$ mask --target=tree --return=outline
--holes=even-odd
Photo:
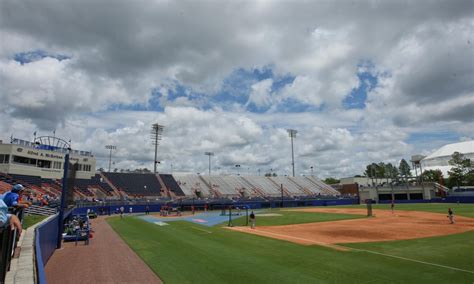
[[[97,170],[100,172],[105,172],[104,167],[103,169],[102,167]]]
[[[389,178],[393,181],[398,181],[399,176],[399,172],[397,167],[390,163],[389,163],[385,165],[385,170],[387,178]]]
[[[324,182],[324,183],[329,184],[336,184],[340,183],[340,180],[335,178],[329,177],[325,179]]]
[[[435,170],[428,170],[424,171],[421,175],[423,181],[434,182],[439,182],[443,177],[441,170],[437,169]]]
[[[377,165],[374,163],[367,165],[364,174],[371,179],[372,179],[372,183],[374,186],[374,180],[376,177],[376,169]]]
[[[451,180],[456,181],[458,189],[465,181],[469,181],[473,179],[472,175],[474,175],[474,171],[473,166],[474,166],[470,159],[464,157],[464,155],[458,152],[454,152],[451,157],[453,157],[449,160],[449,164],[453,166],[448,172],[449,178]]]
[[[377,178],[384,179],[382,178],[386,178],[386,173],[385,168],[386,170],[385,163],[381,162],[376,165],[376,174]]]
[[[399,166],[399,170],[400,176],[404,178],[405,181],[407,181],[407,178],[412,176],[411,171],[411,169],[409,165],[404,158],[400,162]]]

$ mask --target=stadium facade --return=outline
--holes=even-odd
[[[68,151],[70,154],[70,163],[78,163],[77,178],[88,179],[95,175],[96,160],[91,152],[74,150],[66,148],[69,144],[63,140],[51,136],[48,143],[39,141],[45,141],[39,139],[34,142],[13,138],[10,143],[6,143],[0,142],[0,172],[10,174],[33,176],[38,176],[44,179],[61,179],[63,176],[65,155]]]

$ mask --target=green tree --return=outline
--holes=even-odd
[[[453,157],[449,160],[449,164],[453,167],[448,171],[449,179],[456,182],[458,188],[466,182],[470,182],[473,178],[472,175],[474,175],[473,164],[470,159],[464,157],[464,155],[458,152],[454,152],[451,157]]]
[[[399,168],[399,173],[402,178],[406,181],[407,181],[408,177],[410,177],[412,176],[411,171],[411,169],[409,165],[405,159],[403,159],[400,161]]]
[[[377,178],[383,179],[386,178],[386,167],[384,162],[381,162],[376,165],[376,172]]]
[[[441,179],[442,181],[443,176],[441,170],[437,169],[435,170],[427,170],[423,172],[421,176],[423,180],[423,181],[434,182],[440,182]]]
[[[367,165],[364,174],[371,179],[372,179],[372,184],[374,184],[374,179],[376,179],[377,165],[374,163]],[[376,181],[375,182],[376,184]]]
[[[399,174],[398,168],[392,164],[391,163],[387,163],[389,164],[386,164],[386,168],[385,170],[387,174],[388,177],[392,179],[392,181],[394,181],[398,180]]]
[[[340,180],[335,178],[329,177],[327,178],[323,181],[327,184],[336,184],[340,183]]]

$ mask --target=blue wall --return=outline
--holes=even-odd
[[[336,200],[305,200],[295,201],[283,200],[283,207],[292,207],[315,206],[325,206],[344,205],[359,204],[359,199],[338,199]],[[74,209],[73,214],[86,214],[88,208],[99,214],[103,208],[106,215],[115,213],[122,206],[125,208],[124,212],[129,214],[129,208],[132,207],[132,213],[141,213],[145,212],[146,205],[114,205],[110,206],[93,206],[77,208]],[[247,206],[251,209],[272,208],[276,208],[281,207],[281,201],[274,200],[270,201],[250,201],[230,203],[235,206]],[[151,212],[159,212],[162,205],[158,204],[150,204],[149,207]],[[224,204],[211,203],[209,206],[218,209],[231,204]],[[205,205],[196,203],[195,205],[196,209],[202,210]],[[191,203],[182,203],[189,210]],[[181,204],[173,202],[172,206],[177,207]]]
[[[45,266],[54,252],[57,244],[58,224],[59,217],[56,215],[46,222],[42,224],[35,229],[35,247],[36,259],[38,282],[42,284],[46,283],[46,279],[44,269]]]
[[[474,203],[474,196],[450,196],[443,198],[439,198],[428,200],[395,200],[395,203],[459,203]],[[382,204],[386,204],[391,203],[391,200],[380,200],[379,203]]]

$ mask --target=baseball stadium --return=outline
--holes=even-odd
[[[353,283],[474,284],[474,0],[360,0],[356,1],[312,0],[0,0],[0,284],[284,284]]]
[[[217,175],[194,175],[155,173],[120,173],[95,170],[95,158],[92,152],[73,150],[66,140],[50,136],[36,138],[33,142],[12,138],[10,143],[0,143],[0,194],[17,194],[19,200],[8,208],[23,224],[23,230],[12,225],[1,230],[1,281],[7,283],[77,283],[78,279],[86,283],[370,283],[472,283],[474,279],[474,196],[471,191],[456,192],[437,183],[424,182],[418,179],[403,185],[359,187],[351,194],[345,194],[313,176],[282,176]],[[22,202],[30,206],[19,207]]]

